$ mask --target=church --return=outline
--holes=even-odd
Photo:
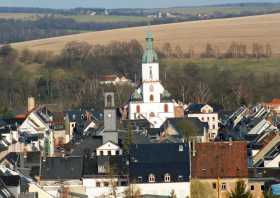
[[[154,49],[153,44],[154,40],[153,35],[150,31],[146,38],[146,48],[142,60],[142,82],[138,89],[135,90],[130,99],[129,106],[129,119],[132,120],[147,119],[150,123],[152,128],[160,128],[167,118],[182,117],[184,113],[183,112],[183,108],[175,102],[172,99],[170,94],[162,85],[159,78],[159,63],[157,54]]]

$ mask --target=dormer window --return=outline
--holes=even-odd
[[[154,183],[155,182],[155,178],[154,174],[150,174],[148,178],[149,183]]]
[[[171,177],[170,174],[166,173],[164,176],[164,182],[170,182],[171,181]]]

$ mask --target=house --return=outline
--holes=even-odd
[[[213,107],[207,104],[193,104],[189,105],[186,111],[187,117],[189,117],[198,118],[201,122],[205,122],[208,123],[208,130],[209,138],[210,140],[214,140],[217,136],[219,128],[219,121],[218,112],[215,112]]]
[[[54,197],[58,197],[64,194],[70,195],[72,194],[81,195],[85,195],[85,191],[82,185],[81,179],[83,174],[83,157],[76,156],[72,156],[68,157],[48,157],[41,162],[42,164],[39,184],[41,189],[37,189],[38,191],[42,190],[48,194],[52,195]]]
[[[248,167],[247,146],[246,142],[236,141],[238,142],[221,142],[199,143],[195,145],[195,149],[192,153],[192,171],[191,176],[193,182],[199,182],[205,191],[208,189],[209,193],[209,198],[213,197],[217,197],[217,193],[221,197],[227,197],[227,193],[234,189],[235,185],[238,180],[244,180],[247,185],[248,181]]]
[[[190,173],[189,148],[187,144],[180,143],[182,144],[137,144],[131,145],[130,149],[129,172],[130,182],[134,187],[139,189],[143,195],[169,196],[173,189],[178,197],[183,197],[190,196],[190,181],[189,183]]]
[[[100,84],[103,85],[129,85],[134,86],[134,82],[133,84],[132,81],[124,76],[120,76],[120,77],[117,75],[103,75],[100,79]]]
[[[162,131],[161,135],[162,139],[165,139],[165,137],[174,136],[179,137],[182,141],[183,142],[186,137],[184,136],[188,136],[188,139],[195,139],[197,143],[198,142],[206,142],[209,140],[208,135],[208,125],[206,122],[202,122],[197,118],[168,118],[164,123],[162,126]]]
[[[122,155],[123,153],[122,149],[116,144],[110,141],[106,143],[96,149],[96,152],[97,156],[111,156]]]
[[[183,108],[172,99],[170,93],[163,87],[160,81],[159,76],[159,62],[157,54],[153,47],[153,43],[154,39],[152,33],[148,32],[146,39],[146,48],[142,60],[142,83],[134,92],[131,96],[128,109],[129,109],[128,118],[131,120],[146,119],[149,121],[152,128],[160,128],[167,118],[179,117],[179,116],[183,117],[183,115],[179,115],[178,110]]]
[[[270,102],[264,103],[263,105],[271,111],[276,113],[276,114],[280,115],[280,99],[274,99]]]

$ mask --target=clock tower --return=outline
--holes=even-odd
[[[117,144],[118,144],[118,140],[117,123],[117,118],[115,106],[114,93],[112,92],[106,92],[104,95],[104,106],[104,128],[103,139],[103,143],[108,143],[106,142],[111,141]]]

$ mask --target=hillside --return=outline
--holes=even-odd
[[[107,44],[112,41],[116,40],[121,41],[127,41],[132,39],[136,39],[143,43],[145,33],[150,29],[155,35],[155,41],[156,47],[161,47],[166,42],[170,42],[173,46],[180,45],[184,50],[188,50],[191,46],[195,51],[195,53],[199,53],[204,50],[207,42],[217,46],[222,50],[227,48],[232,41],[244,43],[250,46],[255,42],[264,44],[268,43],[271,44],[272,50],[274,55],[280,55],[280,38],[279,34],[280,30],[280,14],[272,14],[266,15],[224,19],[209,20],[159,25],[151,26],[150,28],[144,27],[129,28],[95,32],[84,33],[73,35],[57,37],[18,43],[13,44],[14,48],[21,49],[27,48],[35,51],[42,50],[52,51],[56,53],[60,51],[68,42],[75,41],[85,41],[94,44]]]

